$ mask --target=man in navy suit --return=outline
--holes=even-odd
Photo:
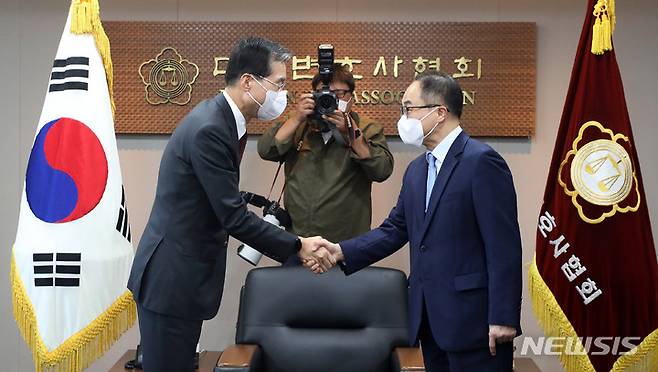
[[[411,272],[409,279],[409,313],[410,339],[413,344],[420,339],[427,371],[512,371],[513,339],[521,333],[520,316],[522,281],[520,232],[518,227],[516,197],[511,172],[502,157],[490,147],[468,136],[460,127],[463,100],[460,85],[449,75],[435,72],[419,75],[404,93],[398,129],[403,142],[425,147],[427,151],[410,163],[406,171],[397,204],[381,226],[359,237],[328,246],[346,274],[351,274],[394,253],[409,242],[410,246]],[[305,263],[313,270],[313,261]]]

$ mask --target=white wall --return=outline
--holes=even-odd
[[[537,133],[532,139],[485,139],[508,160],[515,178],[519,201],[519,216],[524,246],[524,262],[530,262],[534,251],[535,225],[541,202],[551,155],[585,11],[585,1],[561,0],[481,0],[456,2],[444,0],[411,0],[403,1],[341,0],[307,3],[288,0],[272,2],[245,0],[228,3],[208,0],[181,1],[167,0],[114,0],[101,2],[103,20],[272,21],[529,21],[538,23],[537,75]],[[3,178],[0,184],[0,240],[5,247],[0,254],[0,331],[4,336],[0,344],[0,358],[6,371],[33,371],[30,353],[20,336],[11,315],[11,303],[8,279],[10,250],[15,236],[19,201],[26,164],[44,96],[51,65],[65,20],[69,0],[0,0],[0,49],[2,53],[0,108],[2,115],[0,142],[0,162]],[[658,137],[658,106],[654,90],[658,83],[658,50],[655,36],[658,32],[657,5],[651,0],[628,0],[617,4],[618,21],[615,44],[642,169],[650,214],[654,216],[653,231],[658,234],[658,168],[654,163],[658,156],[658,149],[653,143]],[[151,208],[159,161],[168,137],[148,136],[121,136],[118,141],[135,242],[139,239]],[[205,323],[201,341],[203,349],[218,350],[233,342],[238,292],[250,267],[230,253],[224,299],[218,317]],[[391,138],[390,143],[396,162],[394,174],[387,182],[375,186],[373,198],[374,210],[373,224],[378,224],[385,218],[396,199],[405,167],[419,152]],[[258,159],[253,138],[248,145],[243,167],[242,188],[265,193],[276,167]],[[136,326],[118,342],[114,348],[92,366],[91,371],[105,371],[128,349],[139,341]],[[524,303],[521,322],[526,336],[542,335],[528,303]],[[408,254],[406,249],[380,263],[408,271]],[[561,370],[556,358],[540,357],[535,359],[544,371]],[[526,285],[523,298],[528,298]]]

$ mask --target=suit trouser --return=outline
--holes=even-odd
[[[201,331],[203,321],[183,319],[154,312],[149,310],[138,304],[137,306],[143,356],[143,368],[145,372],[190,372],[194,371],[196,348]]]
[[[423,313],[419,336],[426,370],[426,372],[468,372],[472,371],[485,372],[511,372],[513,368],[513,342],[497,344],[495,357],[491,355],[487,344],[484,348],[455,352],[451,352],[442,350],[435,340],[431,330],[425,304],[423,304]]]

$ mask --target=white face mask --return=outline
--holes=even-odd
[[[401,139],[404,143],[421,147],[423,146],[423,140],[426,138],[435,130],[439,123],[437,122],[431,130],[425,135],[423,130],[422,121],[432,113],[438,109],[438,107],[436,107],[420,119],[410,118],[402,115],[397,124],[399,135]]]
[[[268,121],[276,119],[285,111],[287,104],[287,91],[283,90],[278,92],[267,90],[255,77],[254,79],[266,92],[265,100],[262,104],[257,101],[249,91],[247,93],[253,101],[259,105],[258,114],[258,119]]]
[[[352,98],[349,98],[351,99],[347,101],[341,100],[338,101],[338,110],[346,114],[349,103],[352,101]]]

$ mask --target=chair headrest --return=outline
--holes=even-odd
[[[407,281],[405,273],[394,269],[370,267],[350,276],[346,276],[337,267],[322,275],[314,275],[302,267],[272,267],[255,269],[248,274],[243,292],[238,328],[246,326],[286,326],[292,328],[336,328],[340,329],[372,327],[376,328],[397,327],[407,328]]]

